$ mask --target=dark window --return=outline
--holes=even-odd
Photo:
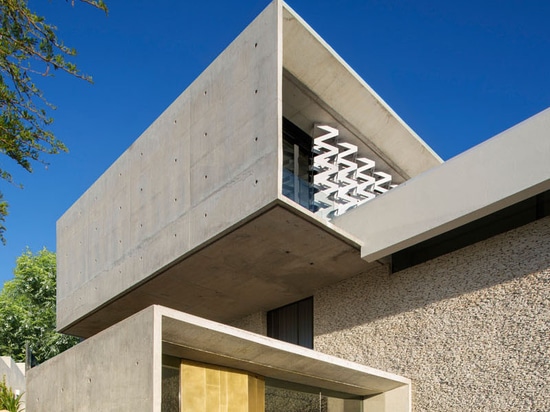
[[[309,348],[313,349],[313,297],[312,297],[267,312],[267,330],[268,336],[277,339]]]
[[[302,206],[314,211],[313,208],[313,189],[312,185],[313,177],[311,165],[312,165],[312,138],[297,126],[284,117],[283,119],[283,195],[294,201]]]
[[[398,252],[392,255],[392,272],[396,272],[424,262],[502,233],[532,222],[543,217],[550,215],[550,190],[493,213],[477,220]]]

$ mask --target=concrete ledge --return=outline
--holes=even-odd
[[[333,219],[332,223],[362,240],[363,244],[361,254],[364,260],[373,261],[460,226],[550,189],[550,108],[460,155],[412,179],[393,190],[340,217]]]
[[[410,385],[410,380],[403,377],[347,361],[302,347],[266,337],[156,305],[155,309],[162,318],[163,353],[169,355],[201,362],[242,370],[263,376],[288,382],[306,385],[326,390],[342,392],[355,395],[368,396],[385,392],[404,386]]]
[[[160,412],[161,396],[161,351],[160,332],[153,308],[148,308],[140,312],[80,343],[64,352],[29,370],[27,374],[27,396],[26,411],[107,411]]]

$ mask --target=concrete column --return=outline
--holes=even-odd
[[[364,412],[411,412],[411,392],[409,384],[389,391],[368,398],[364,400]]]

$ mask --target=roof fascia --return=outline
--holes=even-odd
[[[398,251],[468,223],[550,189],[550,140],[547,135],[550,128],[550,107],[544,111],[511,128],[433,169],[413,179],[332,221],[332,223],[362,240],[362,258],[370,262],[387,256]]]

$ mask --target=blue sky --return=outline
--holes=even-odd
[[[30,6],[59,27],[59,37],[80,52],[76,60],[82,71],[94,77],[93,86],[59,73],[53,78],[38,79],[47,99],[57,106],[53,130],[69,147],[70,153],[48,158],[49,167],[36,163],[33,175],[19,171],[6,159],[0,158],[1,166],[11,170],[24,190],[0,181],[0,189],[11,205],[7,223],[7,246],[0,246],[0,283],[11,278],[16,259],[28,246],[33,252],[45,247],[55,251],[55,222],[64,212],[245,27],[270,1],[256,0],[236,2],[205,0],[198,2],[176,1],[108,0],[109,16],[78,2],[73,6],[62,0],[30,0]],[[412,0],[366,0],[362,1],[290,0],[289,5],[307,21],[442,158],[448,159],[550,106],[550,2],[543,0],[464,0],[459,2]]]

